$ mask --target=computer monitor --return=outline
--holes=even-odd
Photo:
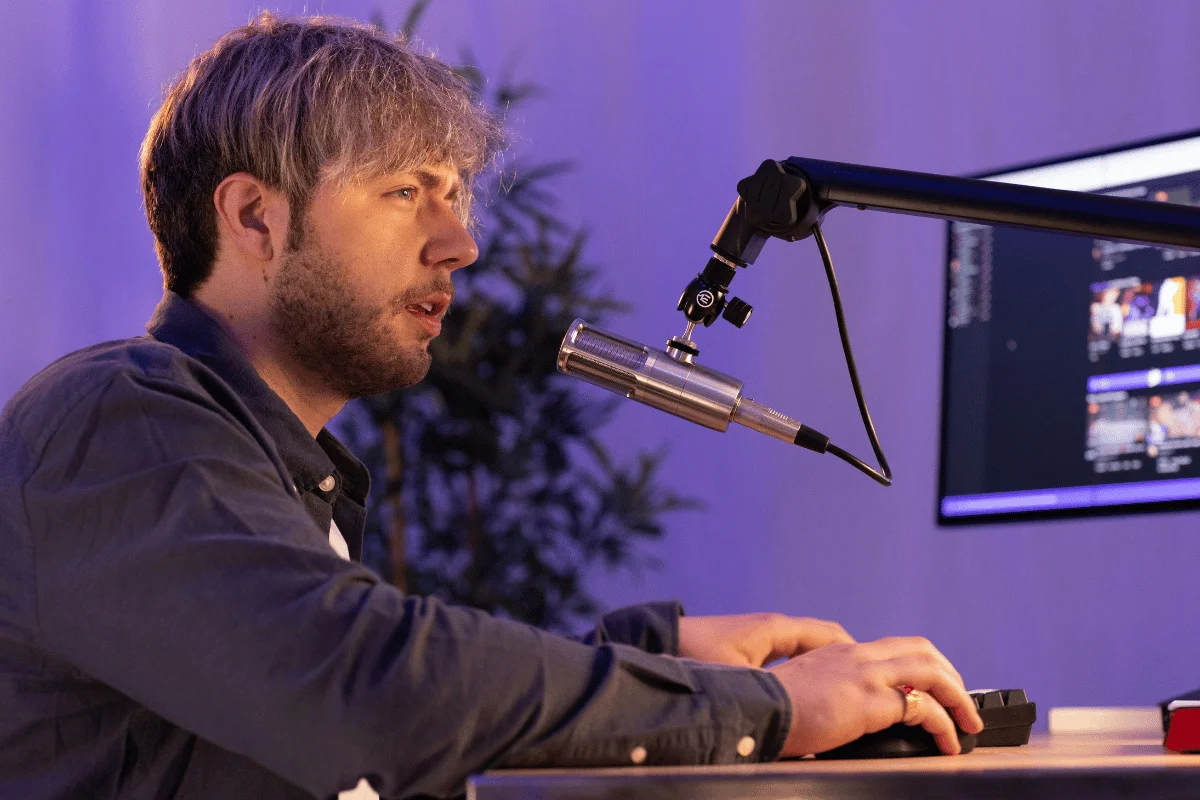
[[[1104,513],[1124,513],[1200,507],[1200,252],[954,221],[948,224],[938,522],[948,524]],[[1171,203],[1200,204],[1200,136],[1198,132],[1095,151],[974,177],[1019,184],[1100,193]]]

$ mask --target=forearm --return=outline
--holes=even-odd
[[[711,669],[620,645],[587,646],[476,612],[399,594],[392,587],[364,582],[347,573],[272,609],[268,618],[261,608],[241,626],[214,621],[210,607],[202,618],[177,613],[131,625],[90,623],[91,633],[75,629],[69,649],[72,661],[159,714],[225,748],[244,754],[320,797],[354,784],[361,775],[377,775],[383,796],[458,795],[468,775],[495,766],[609,766],[635,763],[696,764],[759,760],[776,756],[787,731],[786,699],[768,674],[755,670]]]
[[[709,764],[766,761],[777,759],[790,728],[791,708],[785,692],[775,677],[765,671],[704,665],[666,656],[655,656],[621,645],[604,645],[597,652],[599,670],[584,704],[570,716],[569,725],[559,725],[544,735],[518,747],[501,762],[508,767],[671,765]]]

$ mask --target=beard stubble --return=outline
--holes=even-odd
[[[398,343],[391,322],[396,314],[408,314],[404,307],[434,292],[454,293],[448,276],[436,277],[395,297],[378,300],[356,295],[347,277],[348,271],[340,259],[320,246],[311,228],[307,226],[298,242],[290,242],[277,271],[270,306],[270,326],[295,363],[317,377],[327,389],[349,398],[359,398],[410,386],[425,378],[432,363],[426,340]]]

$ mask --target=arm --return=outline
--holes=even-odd
[[[77,405],[32,457],[36,463],[23,488],[24,511],[34,542],[39,635],[45,645],[92,677],[121,691],[160,716],[229,750],[246,755],[317,796],[328,796],[369,775],[382,795],[459,794],[466,775],[500,763],[575,766],[629,763],[631,748],[646,747],[649,763],[699,763],[742,760],[735,749],[742,736],[756,738],[755,760],[775,757],[787,732],[788,702],[776,678],[760,670],[710,671],[614,644],[594,648],[477,612],[399,593],[361,566],[341,560],[302,509],[257,441],[207,395],[167,379],[121,374],[97,397]]]

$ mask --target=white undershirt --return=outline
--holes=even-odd
[[[336,522],[331,519],[329,534],[330,545],[339,556],[346,560],[350,560],[348,545],[336,524]]]
[[[378,794],[373,790],[365,779],[361,779],[354,789],[341,792],[337,795],[339,800],[379,800]],[[335,552],[344,559],[350,560],[348,545],[335,522],[331,520],[329,534],[330,545]]]

